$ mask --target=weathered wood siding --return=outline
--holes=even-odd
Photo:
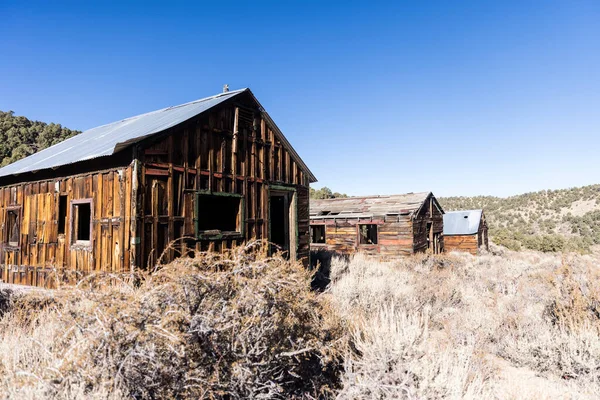
[[[223,105],[140,145],[138,152],[142,165],[142,172],[139,204],[143,204],[143,217],[139,233],[144,265],[155,263],[161,254],[161,261],[168,262],[179,254],[194,248],[201,251],[222,251],[252,239],[269,239],[269,194],[272,189],[286,187],[295,197],[295,216],[290,223],[296,221],[296,256],[307,264],[309,255],[309,179],[284,144],[273,126],[263,119],[256,103],[248,101]],[[209,193],[227,193],[244,196],[244,231],[242,236],[222,237],[196,241],[194,235],[194,193],[199,190]],[[178,238],[184,238],[175,247],[165,251],[169,243]]]
[[[467,252],[477,256],[478,252],[478,237],[477,233],[472,235],[445,235],[444,240],[445,251],[448,252],[456,251],[463,252]]]
[[[131,256],[129,249],[130,236],[129,223],[131,219],[131,167],[125,167],[98,172],[93,172],[65,177],[11,185],[0,188],[0,216],[1,228],[0,260],[2,267],[1,277],[5,282],[39,286],[53,287],[57,279],[74,281],[85,274],[98,271],[117,272],[128,270]],[[71,201],[91,199],[91,238],[89,246],[75,245],[71,240],[73,232]],[[18,246],[9,245],[6,221],[8,209],[18,209],[20,214],[20,234]],[[60,196],[65,196],[66,214],[65,230],[63,234],[58,233]],[[56,273],[52,273],[52,267],[56,267]]]
[[[434,197],[430,194],[419,209],[415,209],[413,212],[391,213],[384,216],[365,219],[343,218],[332,218],[314,219],[310,222],[312,226],[325,225],[325,243],[311,243],[311,251],[318,252],[329,252],[348,255],[358,252],[380,256],[386,258],[391,258],[401,256],[406,256],[419,252],[427,251],[430,242],[438,244],[437,252],[441,252],[444,246],[443,237],[443,214]],[[367,245],[359,243],[359,228],[360,224],[372,224],[377,225],[377,244]],[[433,245],[430,251],[435,252]],[[432,225],[428,233],[428,225]]]
[[[384,218],[364,220],[329,220],[325,222],[313,222],[313,225],[325,225],[325,244],[312,244],[311,249],[315,251],[321,250],[325,250],[341,254],[352,254],[356,252],[362,252],[367,254],[378,255],[386,257],[403,256],[413,254],[413,250],[412,221],[409,215],[404,216],[387,216]],[[358,228],[359,224],[373,224],[377,225],[378,240],[376,245],[357,244],[359,235]]]
[[[427,251],[430,247],[429,244],[437,240],[440,253],[444,247],[443,224],[443,214],[435,203],[435,199],[430,196],[424,203],[418,213],[413,219],[414,253]],[[431,231],[428,233],[428,224],[431,224]],[[432,248],[431,252],[435,252]]]
[[[250,240],[271,238],[270,195],[285,193],[289,215],[288,228],[290,248],[288,252],[308,265],[310,251],[309,174],[281,134],[251,95],[224,103],[192,119],[142,141],[114,155],[20,176],[2,177],[0,191],[0,262],[2,266],[0,276],[5,282],[51,287],[57,279],[74,281],[91,272],[125,272],[137,267],[150,266],[159,261],[166,262],[194,250],[219,252]],[[195,208],[196,196],[198,192],[235,196],[241,199],[240,233],[197,236]],[[91,204],[91,227],[89,243],[72,243],[72,202],[82,201]],[[18,210],[20,230],[18,243],[9,243],[6,226],[8,209]],[[60,199],[66,206],[66,224],[64,234],[58,234]]]
[[[449,252],[454,251],[467,252],[477,256],[480,252],[480,249],[490,250],[489,249],[488,229],[484,214],[482,213],[478,231],[476,234],[466,235],[447,235],[444,237],[445,251]]]
[[[297,254],[298,258],[308,265],[310,254],[310,224],[309,205],[310,199],[309,188],[308,186],[298,185],[297,188],[298,203],[297,207],[298,231],[298,245]]]

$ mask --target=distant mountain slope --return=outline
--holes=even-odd
[[[593,185],[584,187],[558,190],[548,190],[503,198],[488,196],[438,198],[445,211],[483,208],[487,217],[491,239],[497,243],[513,249],[525,248],[544,251],[559,251],[564,250],[587,251],[593,246],[600,244],[600,185]]]
[[[25,117],[21,116],[15,116],[13,111],[5,112],[0,110],[0,166],[4,166],[66,139],[81,132],[72,130],[53,123],[48,124],[40,121],[32,121]]]

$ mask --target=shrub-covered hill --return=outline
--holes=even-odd
[[[0,166],[4,166],[41,150],[77,134],[81,132],[66,128],[58,124],[52,123],[48,124],[40,121],[32,121],[25,117],[21,116],[15,116],[13,111],[4,112],[0,110]]]
[[[589,251],[592,246],[600,244],[600,185],[592,185],[583,187],[557,190],[547,190],[503,198],[488,196],[438,198],[445,211],[483,208],[487,217],[491,238],[494,242],[516,250],[523,248],[545,251],[560,251],[564,250]]]

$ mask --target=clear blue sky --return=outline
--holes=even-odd
[[[140,113],[219,93],[226,82],[232,88],[250,87],[320,181],[314,187],[324,186],[353,195],[398,193],[430,190],[439,196],[488,194],[502,196],[549,188],[563,188],[600,182],[600,1],[513,1],[299,2],[152,2],[24,1],[0,0],[0,109],[82,130]]]

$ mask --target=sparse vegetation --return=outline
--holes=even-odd
[[[377,263],[359,254],[349,261],[337,259],[333,261],[331,295],[343,318],[352,321],[352,342],[357,351],[347,353],[339,398],[365,399],[380,398],[517,398],[521,399],[596,398],[600,395],[600,336],[600,315],[598,306],[600,297],[600,275],[597,269],[600,259],[589,256],[546,254],[528,251],[516,252],[495,248],[496,253],[475,257],[465,254],[436,257],[416,257],[390,263]]]
[[[598,398],[600,394],[600,308],[600,260],[597,255],[551,254],[530,251],[514,252],[493,245],[492,253],[477,257],[466,254],[412,257],[392,262],[379,262],[359,254],[349,260],[332,259],[330,287],[323,293],[310,292],[311,275],[297,263],[260,256],[241,248],[227,255],[199,254],[194,258],[183,258],[135,281],[128,277],[91,277],[74,288],[64,288],[49,294],[33,291],[21,296],[1,291],[0,344],[0,397],[19,398],[336,398],[340,399],[405,398],[496,398],[505,399]]]
[[[490,236],[493,241],[514,250],[527,249],[549,252],[564,251],[588,252],[593,246],[600,244],[600,184],[561,190],[548,190],[504,198],[488,196],[439,198],[441,205],[447,211],[463,209],[484,209],[488,220]]]

